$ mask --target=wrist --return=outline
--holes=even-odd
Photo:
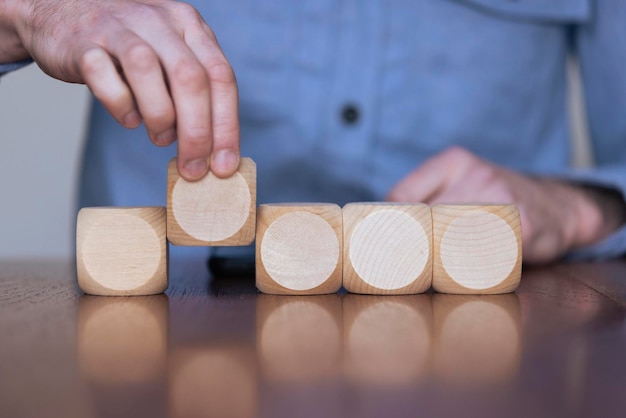
[[[21,61],[31,57],[28,52],[20,35],[20,28],[26,21],[28,6],[25,1],[7,0],[0,0],[0,63],[5,63]]]

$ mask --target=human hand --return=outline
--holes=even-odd
[[[237,86],[234,74],[212,31],[193,7],[188,4],[165,0],[8,0],[0,9],[0,55],[16,60],[31,56],[47,74],[64,81],[86,84],[118,122],[128,128],[138,127],[143,120],[152,143],[166,147],[178,138],[178,170],[186,180],[198,180],[210,170],[219,177],[227,177],[235,172],[239,163],[239,135]]]
[[[554,260],[571,249],[593,243],[605,237],[624,223],[624,203],[617,193],[570,184],[559,180],[530,177],[492,164],[461,148],[451,148],[433,157],[408,175],[393,188],[388,197],[390,201],[423,202],[430,204],[443,203],[487,202],[516,204],[519,208],[522,227],[522,241],[524,262],[541,263]]]

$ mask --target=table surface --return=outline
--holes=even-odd
[[[558,417],[625,416],[626,406],[626,261],[592,264],[558,265],[524,270],[521,286],[515,294],[477,297],[433,294],[383,297],[346,294],[302,297],[258,295],[251,279],[210,279],[203,259],[171,264],[170,287],[166,295],[122,298],[85,296],[77,289],[73,264],[65,261],[0,262],[0,417],[210,417],[296,417],[369,416]]]

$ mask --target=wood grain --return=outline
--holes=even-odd
[[[521,226],[518,209],[513,205],[485,204],[487,205],[436,205],[432,207],[434,256],[433,273],[433,288],[438,292],[464,294],[495,294],[512,292],[518,287],[521,275],[522,259]]]
[[[164,292],[168,285],[168,259],[166,239],[166,213],[163,207],[139,207],[137,208],[82,208],[77,216],[76,260],[79,287],[86,293],[94,295],[122,296],[158,294]]]
[[[199,181],[189,182],[180,177],[176,167],[176,158],[168,163],[167,222],[167,238],[173,245],[198,246],[238,246],[251,244],[255,237],[256,205],[256,164],[249,158],[242,158],[237,172],[232,177],[221,179],[210,173]]]
[[[258,210],[256,257],[256,285],[261,292],[272,294],[318,294],[333,293],[339,290],[342,284],[342,215],[341,208],[335,204],[307,203],[305,204],[281,204],[261,205]]]
[[[422,293],[430,288],[432,281],[432,219],[430,207],[424,204],[358,203],[351,203],[343,207],[344,241],[343,285],[349,292],[368,294],[405,294]]]

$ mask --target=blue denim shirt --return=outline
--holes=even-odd
[[[242,154],[256,160],[258,167],[258,203],[282,201],[327,201],[339,203],[382,200],[391,188],[426,159],[453,145],[460,145],[488,160],[527,173],[563,176],[582,182],[626,190],[626,2],[620,0],[341,0],[265,0],[214,0],[210,2],[192,1],[214,30],[235,71],[239,83]],[[81,205],[165,205],[167,161],[175,154],[175,147],[160,149],[151,145],[142,129],[131,131],[122,129],[97,102],[93,108],[81,188]],[[584,172],[570,170],[570,136],[566,106],[566,56],[573,51],[581,60],[596,168]],[[626,253],[626,228],[600,243],[571,255],[580,258],[602,258]]]
[[[32,61],[31,58],[27,60],[10,63],[0,63],[0,77],[8,73],[9,72],[14,71],[27,65],[33,62]]]

